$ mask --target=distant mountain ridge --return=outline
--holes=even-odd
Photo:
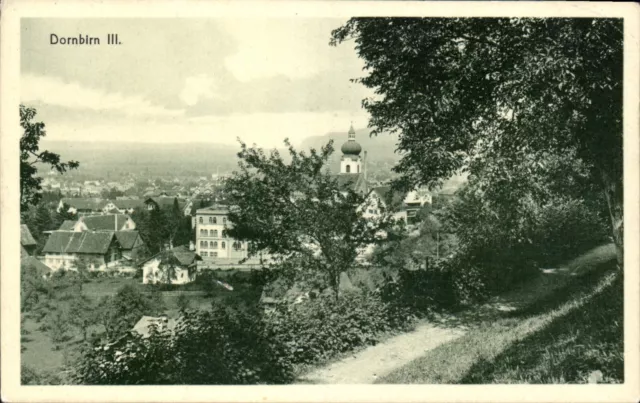
[[[40,148],[61,154],[62,160],[76,160],[80,162],[80,169],[69,173],[73,175],[79,174],[93,177],[112,178],[131,173],[152,176],[208,176],[217,172],[224,174],[237,169],[239,146],[214,143],[164,143],[158,144],[148,143],[49,141],[43,138]],[[400,160],[401,155],[395,151],[397,146],[397,137],[385,133],[371,138],[369,129],[357,129],[356,140],[367,153],[367,165],[372,177],[389,180],[393,175],[390,169]],[[347,139],[347,131],[327,133],[323,135],[311,136],[303,140],[295,149],[300,150],[318,149],[333,139],[335,152],[329,161],[332,172],[338,173],[341,154],[340,148]],[[458,175],[445,182],[444,188],[458,188],[466,179]],[[282,150],[283,157],[287,155],[286,151]]]
[[[396,152],[398,137],[384,133],[377,136],[370,137],[370,130],[364,128],[355,130],[356,134],[355,139],[362,146],[363,152],[367,151],[368,159],[380,161],[398,161],[401,155]],[[341,153],[340,148],[348,139],[347,131],[342,132],[331,132],[323,135],[307,137],[301,144],[301,149],[305,149],[314,148],[318,149],[332,140],[335,151],[335,156],[340,157]]]

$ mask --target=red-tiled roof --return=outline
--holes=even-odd
[[[43,253],[77,253],[100,254],[105,254],[108,250],[114,238],[114,231],[108,231],[97,232],[89,231],[77,232],[61,231],[53,231],[49,237],[43,249]]]

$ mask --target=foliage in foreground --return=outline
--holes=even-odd
[[[376,344],[388,331],[409,329],[413,323],[412,318],[394,311],[374,293],[346,292],[337,300],[330,295],[323,295],[300,304],[279,305],[275,311],[266,314],[244,310],[234,310],[214,305],[211,311],[201,312],[184,310],[174,332],[154,330],[149,338],[128,334],[112,344],[100,343],[88,348],[75,366],[74,381],[80,384],[267,384],[291,383],[294,378],[294,367],[299,364],[316,364],[361,347]]]
[[[544,204],[527,196],[520,199],[519,204],[498,202],[486,193],[479,193],[477,183],[473,182],[459,192],[459,199],[450,207],[448,220],[459,239],[459,247],[450,263],[458,275],[474,275],[477,281],[469,283],[469,295],[483,298],[503,291],[538,274],[540,268],[553,267],[596,246],[607,242],[607,225],[599,211],[583,198],[571,198],[556,194],[550,196]]]
[[[24,131],[20,140],[20,187],[21,191],[20,206],[21,212],[26,211],[30,205],[36,205],[41,198],[42,183],[42,178],[37,176],[37,171],[36,164],[40,163],[49,165],[51,169],[56,171],[61,174],[65,173],[68,169],[76,169],[80,164],[76,161],[61,162],[60,155],[46,150],[40,150],[39,145],[40,139],[46,135],[45,124],[41,122],[33,122],[36,115],[36,109],[20,105],[20,122],[21,126]]]
[[[338,300],[324,295],[301,304],[280,306],[267,317],[267,332],[269,338],[277,341],[286,347],[289,358],[294,364],[311,364],[318,363],[362,346],[375,345],[386,331],[401,329],[407,330],[412,324],[412,318],[398,311],[392,311],[389,305],[383,302],[381,298],[374,293],[351,292],[343,294]]]
[[[588,182],[606,201],[609,208],[610,230],[617,248],[618,265],[622,265],[623,245],[622,111],[623,29],[621,20],[601,18],[480,18],[369,18],[355,17],[332,33],[332,45],[352,39],[356,51],[367,67],[367,76],[354,80],[375,92],[377,96],[363,100],[363,106],[371,115],[370,125],[374,136],[385,132],[399,134],[398,149],[404,151],[401,161],[393,170],[402,174],[402,184],[409,186],[423,184],[434,187],[460,170],[468,170],[473,174],[478,166],[488,165],[493,172],[509,172],[511,165],[527,159],[535,163],[549,153],[581,160],[588,171]]]
[[[154,329],[148,339],[137,335],[126,335],[115,343],[95,345],[87,349],[75,367],[74,378],[76,383],[94,385],[114,385],[149,384],[168,385],[186,384],[195,385],[232,384],[278,384],[293,381],[293,370],[286,357],[286,350],[276,342],[265,337],[263,325],[254,315],[214,306],[211,311],[204,312],[186,311],[179,320],[174,332]]]

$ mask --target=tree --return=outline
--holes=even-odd
[[[348,187],[342,187],[327,169],[327,162],[334,149],[331,142],[318,151],[311,149],[309,153],[298,152],[285,140],[291,162],[287,164],[277,150],[267,155],[261,149],[241,144],[239,170],[225,182],[225,192],[232,207],[229,214],[230,228],[226,231],[229,237],[250,242],[249,254],[254,255],[263,250],[277,260],[275,264],[323,274],[326,282],[338,298],[340,274],[353,266],[360,251],[370,245],[382,242],[386,237],[386,232],[396,224],[393,218],[382,206],[376,206],[384,213],[375,218],[365,218],[364,213],[368,199],[366,195],[359,194]]]
[[[141,293],[138,288],[132,285],[124,285],[113,297],[109,298],[103,299],[99,305],[99,311],[97,316],[100,318],[100,322],[104,325],[108,339],[113,339],[128,332],[143,315],[155,315],[161,313],[164,308],[158,301],[153,299],[153,296],[147,296]]]
[[[69,212],[70,206],[64,202],[62,208],[58,209],[54,215],[53,222],[53,227],[56,229],[60,227],[64,221],[69,220],[75,221],[77,218],[76,214]]]
[[[46,150],[41,151],[39,148],[40,139],[46,135],[44,123],[32,121],[37,113],[35,109],[20,105],[20,124],[24,131],[20,141],[20,181],[21,197],[20,202],[21,212],[26,211],[29,205],[37,204],[41,197],[41,184],[42,178],[36,176],[37,172],[37,164],[47,164],[53,169],[62,174],[69,169],[76,169],[80,164],[76,161],[61,162],[60,155]]]
[[[81,332],[83,336],[83,341],[87,341],[87,335],[89,327],[97,323],[99,318],[95,313],[95,308],[93,307],[90,299],[84,295],[80,294],[76,294],[69,302],[69,322]]]
[[[22,263],[20,276],[21,286],[20,290],[21,294],[21,312],[25,313],[34,311],[38,306],[47,301],[51,294],[51,288],[49,283],[43,279],[42,274],[38,272],[37,268],[29,264]]]
[[[189,242],[191,233],[191,228],[190,217],[186,217],[180,207],[177,198],[174,198],[174,201],[170,210],[164,214],[167,219],[167,230],[169,239],[168,240],[170,244],[176,246],[185,244]]]
[[[353,18],[332,33],[331,45],[353,38],[358,56],[364,60],[368,76],[354,80],[377,92],[376,98],[363,100],[363,106],[371,115],[372,135],[388,132],[400,134],[399,150],[406,151],[394,171],[403,174],[401,186],[420,183],[435,187],[460,169],[475,172],[475,163],[497,157],[506,164],[492,168],[507,170],[527,155],[534,158],[547,152],[559,154],[570,153],[583,162],[589,170],[591,181],[606,198],[620,267],[623,254],[622,127],[622,81],[623,39],[622,19],[562,18],[529,19],[517,18]]]
[[[49,313],[48,318],[49,334],[53,343],[54,343],[56,349],[59,349],[59,345],[68,339],[69,321],[68,314],[67,310],[63,309],[57,309]]]
[[[161,283],[170,284],[177,279],[177,269],[179,268],[180,264],[179,260],[176,257],[171,251],[166,250],[161,252],[158,257],[160,260],[158,267],[161,275],[160,280]]]
[[[73,265],[77,272],[77,276],[75,277],[76,283],[79,289],[79,293],[82,293],[82,287],[84,282],[88,280],[90,266],[91,262],[88,258],[82,256],[77,258],[77,259],[73,261]]]
[[[185,294],[181,293],[178,297],[176,302],[178,307],[179,311],[186,311],[190,306],[190,302],[188,298]]]
[[[149,212],[148,227],[148,234],[149,240],[148,247],[152,253],[157,253],[164,249],[165,245],[169,242],[169,228],[167,224],[167,218],[164,212],[160,209],[154,209]]]

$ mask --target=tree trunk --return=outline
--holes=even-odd
[[[334,292],[334,294],[336,301],[339,299],[340,273],[340,271],[338,271],[332,270],[330,274],[330,285]]]
[[[621,179],[615,179],[607,172],[603,171],[602,175],[605,197],[608,205],[612,228],[612,234],[616,249],[617,260],[619,269],[622,269],[624,261],[623,256],[624,243],[623,234],[623,223],[624,219],[623,210],[623,188]]]

